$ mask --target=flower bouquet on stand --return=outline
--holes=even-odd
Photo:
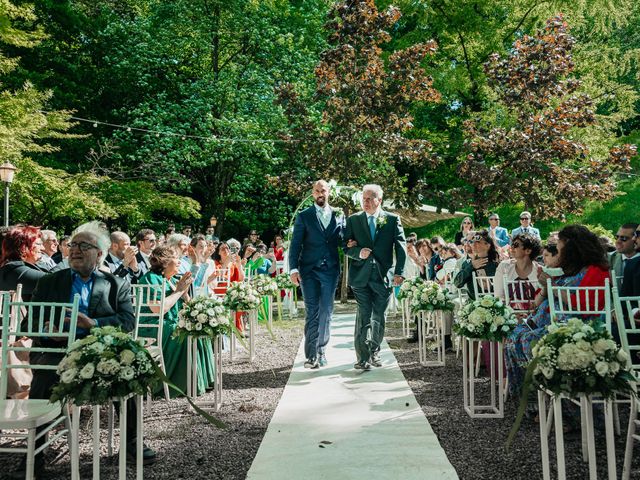
[[[293,308],[293,297],[295,294],[297,286],[293,282],[290,277],[289,273],[284,272],[279,274],[274,278],[280,291],[284,291],[285,297],[291,296],[291,305]],[[280,292],[276,297],[278,308],[278,317],[279,321],[282,320],[282,300]],[[290,308],[290,317],[292,312]]]
[[[513,310],[499,299],[490,295],[486,295],[478,299],[468,302],[459,312],[457,321],[453,326],[453,330],[462,337],[463,347],[463,383],[464,405],[465,411],[473,418],[502,418],[504,414],[504,394],[505,390],[503,341],[519,323]],[[488,341],[481,347],[489,349],[489,353],[485,367],[490,377],[490,400],[487,404],[481,405],[476,404],[475,380],[479,374],[481,346],[481,341]]]
[[[261,295],[261,303],[259,309],[259,318],[266,321],[268,330],[273,338],[272,329],[272,298],[279,295],[279,291],[277,283],[274,278],[266,275],[258,275],[252,279],[252,283],[256,290]]]
[[[198,379],[197,375],[198,365],[198,343],[205,351],[211,348],[207,342],[212,342],[215,375],[214,388],[214,399],[213,406],[216,411],[220,409],[222,401],[222,340],[224,335],[237,335],[237,330],[222,299],[217,297],[197,296],[184,304],[178,315],[178,323],[172,335],[180,341],[188,340],[187,353],[187,394],[194,398],[198,396]],[[202,407],[210,404],[201,404]]]
[[[404,336],[406,337],[410,335],[410,326],[412,319],[410,304],[411,299],[419,290],[419,286],[425,282],[420,276],[413,279],[406,279],[401,285],[398,291],[397,297],[400,302],[402,313],[402,331]]]
[[[237,282],[230,285],[226,291],[223,303],[231,312],[231,319],[235,317],[234,312],[245,312],[248,317],[249,329],[249,356],[251,363],[255,358],[255,336],[257,329],[257,310],[261,303],[261,296],[252,283],[244,282]],[[232,337],[231,346],[231,354],[233,357],[234,349],[234,342]]]
[[[430,281],[424,281],[415,285],[411,290],[411,294],[409,298],[410,307],[413,312],[424,311],[434,311],[438,310],[445,311],[453,311],[454,305],[452,301],[448,298],[447,292],[441,285],[436,282]]]

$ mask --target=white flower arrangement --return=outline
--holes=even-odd
[[[419,292],[421,285],[426,282],[421,277],[417,277],[414,279],[405,279],[401,285],[398,293],[397,298],[400,300],[406,299],[409,300],[415,295]]]
[[[254,287],[261,296],[274,296],[278,294],[279,289],[276,280],[269,276],[265,275],[257,275],[252,279],[252,283]]]
[[[296,288],[296,285],[291,281],[290,274],[288,273],[279,273],[275,278],[278,288],[284,290]]]
[[[185,303],[178,314],[178,322],[173,334],[174,337],[183,340],[189,336],[214,338],[219,335],[229,334],[231,330],[231,325],[230,314],[222,300],[217,297],[212,297],[198,296]]]
[[[230,311],[247,311],[256,310],[259,306],[261,302],[261,296],[260,294],[251,283],[240,282],[230,284],[227,290],[224,299],[223,303]]]
[[[453,311],[454,306],[447,294],[447,290],[443,289],[437,282],[427,281],[418,284],[411,289],[410,306],[412,312],[441,310],[446,311]]]
[[[510,334],[513,329],[517,326],[518,321],[512,309],[504,304],[500,299],[490,295],[486,295],[468,303],[459,311],[458,320],[453,326],[454,331],[459,334],[469,338],[496,341],[501,341]]]
[[[597,394],[610,397],[617,393],[626,393],[631,391],[631,382],[635,381],[630,369],[628,354],[619,347],[601,322],[585,323],[581,319],[573,318],[562,324],[553,323],[547,328],[548,333],[537,342],[532,351],[533,357],[530,366],[533,370],[533,380],[536,385],[558,394],[562,393],[574,397],[580,394]]]
[[[136,341],[128,334],[114,327],[93,328],[90,335],[73,343],[57,367],[57,371],[61,381],[54,387],[50,401],[52,402],[69,400],[79,405],[89,404],[94,405],[104,404],[111,398],[127,396],[132,393],[143,395],[153,390],[160,381],[154,361],[144,347],[143,340]]]
[[[376,228],[379,229],[383,228],[387,223],[388,219],[387,215],[381,214],[377,217],[376,222]]]

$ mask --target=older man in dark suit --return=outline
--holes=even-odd
[[[305,368],[315,369],[327,364],[325,348],[330,338],[330,325],[336,289],[340,272],[339,253],[343,225],[342,218],[338,217],[329,205],[330,187],[326,181],[320,180],[314,184],[313,191],[314,205],[300,212],[295,221],[289,254],[289,263],[291,279],[297,285],[301,285],[305,306]]]
[[[70,302],[77,293],[80,298],[76,337],[81,338],[89,333],[91,328],[105,326],[119,326],[125,331],[133,331],[135,320],[130,294],[130,285],[126,279],[99,270],[110,243],[107,232],[101,229],[97,223],[93,222],[80,227],[70,241],[69,268],[52,273],[41,278],[33,293],[32,302]],[[46,370],[34,370],[29,398],[40,399],[49,399],[53,386],[59,381],[56,371]],[[127,438],[131,439],[126,447],[130,458],[135,459],[136,413],[134,402],[128,402]],[[58,365],[62,358],[61,354],[42,352],[32,352],[30,360],[34,364]],[[143,454],[145,464],[155,462],[155,451],[145,447]],[[43,458],[39,454],[36,458],[36,471],[41,471],[43,464]],[[34,340],[44,347],[55,340],[39,339]],[[21,472],[24,479],[24,471],[18,471],[18,479]]]
[[[406,257],[406,243],[403,229],[399,216],[382,210],[383,191],[379,185],[365,185],[363,189],[362,212],[350,216],[346,222],[345,243],[345,251],[350,260],[349,267],[348,282],[352,289],[358,305],[354,339],[357,361],[353,368],[369,371],[371,365],[380,367],[381,363],[378,355],[385,331],[385,314],[392,292],[393,286],[399,285],[403,282]]]

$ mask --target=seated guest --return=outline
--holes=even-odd
[[[139,285],[162,285],[166,279],[165,304],[165,311],[162,335],[162,347],[167,377],[182,391],[186,391],[187,379],[187,353],[188,341],[181,342],[172,336],[178,322],[178,314],[184,302],[189,300],[189,288],[193,282],[192,272],[187,272],[178,280],[174,277],[178,272],[180,261],[175,249],[165,246],[155,248],[150,255],[151,269],[139,279]],[[198,394],[202,393],[213,384],[215,377],[212,346],[209,341],[198,340]],[[157,331],[152,327],[140,328],[139,336],[149,338],[155,338]],[[153,313],[158,313],[160,307],[148,307]],[[172,395],[178,394],[172,389]],[[157,292],[157,300],[161,292]],[[145,297],[142,301],[148,301]]]
[[[524,210],[520,215],[520,226],[512,230],[511,235],[512,241],[515,236],[524,233],[526,233],[540,240],[540,234],[539,230],[532,225],[530,212]]]
[[[458,288],[466,287],[470,299],[475,300],[475,292],[473,284],[473,272],[478,276],[494,276],[498,266],[499,261],[499,257],[495,242],[487,230],[479,230],[473,238],[472,253],[460,266],[460,271],[455,275],[453,283]]]
[[[420,269],[420,276],[428,280],[431,280],[435,278],[436,266],[441,264],[441,258],[434,252],[429,240],[421,239],[416,242],[416,248],[419,254],[418,261],[418,265]]]
[[[216,251],[213,256],[215,268],[216,278],[214,285],[214,293],[220,296],[224,295],[231,283],[242,282],[244,279],[244,270],[241,259],[238,254],[239,242],[231,238],[227,243],[223,242],[219,244]],[[242,333],[243,329],[242,315],[241,312],[236,312],[236,326]],[[233,250],[228,244],[232,239]]]
[[[447,276],[453,276],[456,269],[458,260],[461,256],[461,255],[454,244],[450,244],[442,246],[439,252],[442,262],[442,266],[436,273],[436,280],[444,286]]]
[[[191,265],[188,255],[188,250],[190,242],[190,239],[186,236],[182,234],[172,234],[167,238],[166,245],[175,249],[180,259],[180,265],[178,270],[178,274],[181,275],[189,271],[190,271]]]
[[[0,289],[4,291],[15,290],[18,284],[22,284],[22,297],[24,301],[29,301],[37,283],[48,271],[37,265],[44,251],[39,228],[31,226],[16,226],[5,234],[2,244],[2,255],[0,259]]]
[[[419,255],[416,249],[415,242],[411,242],[407,241],[407,259],[405,265],[405,279],[412,280],[419,276],[420,276],[420,268],[418,265],[419,260]]]
[[[56,263],[52,257],[58,252],[58,242],[56,232],[49,230],[41,230],[40,234],[43,245],[42,255],[37,265],[44,270],[49,271],[53,269],[56,265]]]
[[[548,266],[557,266],[563,269],[563,275],[552,278],[552,284],[558,286],[571,286],[575,287],[602,286],[609,275],[607,258],[597,236],[582,225],[569,225],[561,230],[558,235],[557,252],[557,258],[551,255],[552,248],[549,244],[545,249],[543,255]],[[547,286],[548,275],[543,272],[537,277],[542,287],[539,296],[536,300],[537,308],[526,320],[523,324],[519,325],[505,341],[505,349],[510,392],[519,395],[524,377],[524,371],[531,358],[532,344],[547,333],[547,327],[551,322]],[[566,320],[565,316],[560,316],[554,320],[561,321]],[[598,298],[599,302],[604,302],[604,298]],[[581,303],[584,304],[586,300],[581,298]],[[595,298],[590,303],[594,304]]]
[[[182,233],[185,236],[190,239],[192,234],[192,227],[188,225],[183,228]]]
[[[129,236],[125,233],[120,231],[116,231],[110,234],[111,245],[105,258],[104,265],[108,267],[109,271],[115,275],[128,280],[130,284],[136,283],[141,273],[136,257],[137,250],[131,246],[131,242]]]
[[[276,269],[276,264],[273,252],[267,252],[267,248],[265,244],[258,244],[253,252],[251,246],[247,246],[247,250],[252,252],[245,266],[246,270],[256,274],[263,275],[274,273]]]
[[[205,236],[201,234],[195,234],[191,240],[188,252],[191,265],[191,271],[193,278],[194,291],[200,293],[201,291],[204,295],[208,295],[208,284],[215,279],[215,269],[214,262],[209,257],[209,248]]]
[[[527,303],[511,304],[512,308],[520,310],[527,310],[532,309],[538,282],[539,265],[534,261],[541,252],[540,242],[536,236],[525,233],[521,233],[512,238],[511,250],[512,258],[501,262],[496,271],[494,282],[494,295],[505,301],[507,292],[504,291],[504,281],[511,282],[518,280],[518,284],[509,284],[509,298],[527,299]]]
[[[260,243],[262,243],[259,237],[257,230],[251,230],[248,237],[243,240],[242,247],[244,247],[249,244],[250,244],[255,247]]]
[[[628,223],[621,226],[617,231],[615,245],[615,251],[608,255],[610,267],[612,274],[612,280],[616,280],[615,286],[621,289],[621,282],[626,266],[632,258],[640,257],[640,253],[636,252],[634,235],[638,227],[638,223]]]
[[[473,222],[471,217],[467,216],[462,220],[461,224],[460,229],[455,235],[454,242],[458,247],[463,245],[462,241],[467,236],[469,232],[474,230]]]
[[[276,262],[284,262],[284,255],[285,251],[284,244],[284,239],[282,235],[278,234],[274,238],[272,248],[274,256]],[[276,273],[281,273],[280,271]]]
[[[490,236],[494,241],[497,247],[501,248],[506,247],[509,243],[509,238],[508,233],[506,229],[500,226],[500,219],[498,214],[492,213],[489,217],[489,222],[490,226],[488,230]]]
[[[150,229],[141,229],[136,235],[136,244],[138,251],[136,255],[136,259],[140,272],[140,276],[144,275],[150,268],[150,260],[149,258],[152,251],[158,244],[156,236],[154,231]]]
[[[92,327],[111,326],[121,327],[125,331],[132,331],[135,323],[129,284],[121,278],[99,270],[110,243],[108,233],[99,227],[95,221],[78,227],[70,243],[69,269],[61,270],[41,277],[33,294],[32,302],[71,302],[75,294],[79,294],[80,298],[76,337],[81,338],[87,335]],[[50,399],[52,387],[58,382],[58,375],[55,370],[39,370],[33,370],[33,381],[31,385],[30,398],[41,399]],[[135,402],[127,402],[127,455],[130,460],[135,459],[136,445],[136,413]],[[56,365],[62,360],[63,354],[44,352],[31,352],[30,360],[32,364],[49,365]],[[144,464],[153,463],[156,458],[156,453],[145,445],[143,453]],[[38,338],[33,341],[44,349],[54,340]],[[43,465],[42,454],[37,454],[35,471],[41,472]],[[36,439],[36,448],[42,443],[41,439]],[[24,467],[17,474],[21,473],[24,479]]]
[[[640,257],[638,257],[628,261],[626,266],[624,269],[624,275],[622,285],[620,291],[620,296],[640,296]],[[636,251],[640,251],[640,226],[635,231],[633,236],[634,240],[634,244]],[[640,318],[640,314],[638,314],[638,318]]]

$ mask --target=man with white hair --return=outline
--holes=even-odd
[[[167,246],[171,247],[177,252],[180,259],[180,265],[178,270],[178,274],[182,275],[187,272],[190,271],[191,265],[188,255],[188,250],[190,243],[190,239],[186,235],[180,234],[173,234],[168,237],[167,242]]]
[[[56,232],[49,230],[41,230],[40,233],[41,239],[43,243],[43,250],[42,255],[37,264],[37,266],[45,270],[50,271],[56,266],[56,262],[51,258],[58,252],[58,242]]]
[[[141,273],[136,256],[138,250],[131,246],[131,242],[129,237],[126,233],[119,231],[111,232],[110,239],[110,247],[103,264],[110,269],[108,270],[115,275],[127,279],[131,284],[136,283]]]
[[[134,329],[135,319],[131,299],[129,283],[122,278],[99,269],[110,245],[108,233],[99,226],[96,221],[81,226],[75,231],[69,244],[69,268],[46,275],[40,279],[33,293],[32,302],[71,302],[77,293],[80,298],[76,338],[82,338],[88,335],[91,328],[107,326],[117,326],[130,333]],[[58,382],[57,371],[36,369],[33,373],[33,378],[30,391],[30,399],[50,399],[52,389]],[[129,401],[127,405],[127,457],[135,462],[136,442],[136,415],[135,402]],[[57,365],[62,360],[63,354],[44,352],[31,352],[30,363],[44,365]],[[145,446],[143,456],[145,464],[155,462],[156,453]],[[33,343],[41,348],[47,348],[55,340],[37,337]],[[37,454],[35,471],[40,472],[44,468],[42,454]],[[25,478],[24,469],[19,467],[16,478]],[[42,443],[42,439],[36,439],[36,448]]]
[[[372,184],[363,186],[362,212],[352,215],[347,219],[346,230],[344,237],[346,254],[350,259],[348,281],[354,293],[358,305],[354,341],[357,360],[354,369],[369,370],[371,365],[378,367],[382,365],[379,357],[380,345],[384,337],[385,327],[385,313],[394,287],[403,282],[406,257],[406,241],[400,217],[382,209],[383,190],[379,185]]]

